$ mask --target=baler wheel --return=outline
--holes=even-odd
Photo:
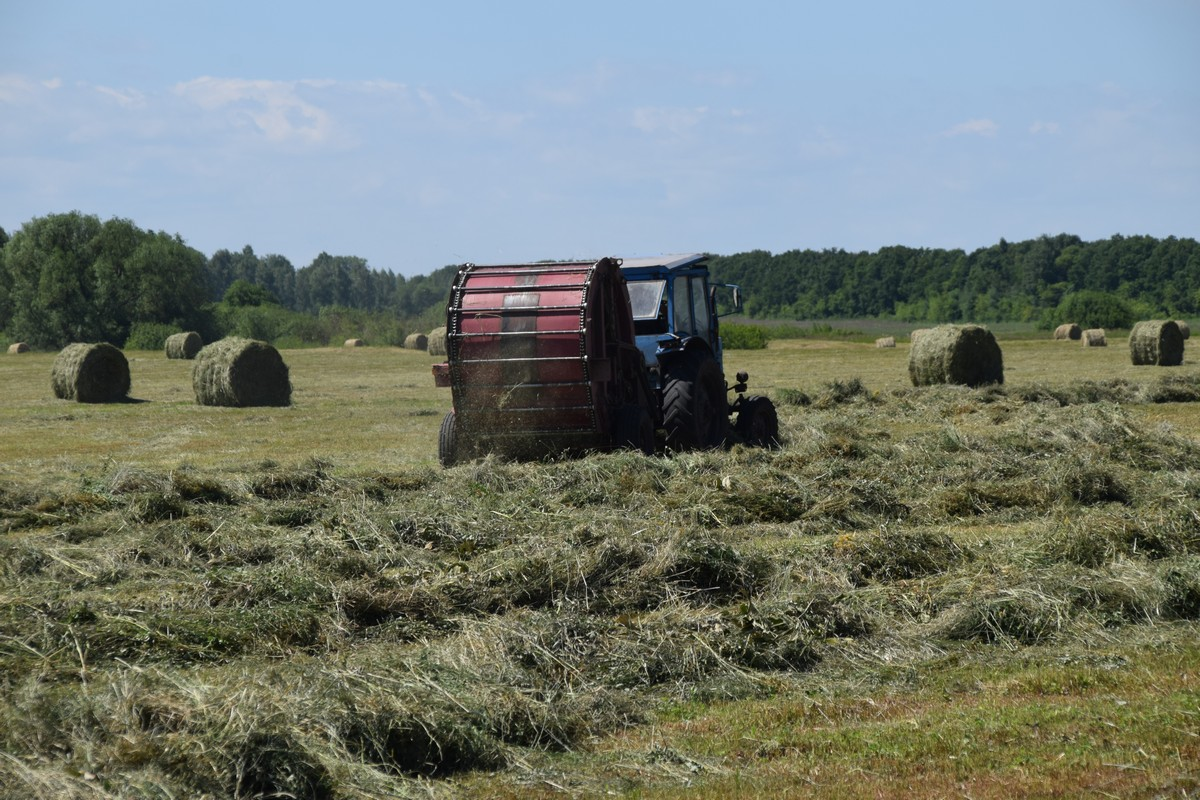
[[[630,405],[620,408],[617,419],[616,442],[618,447],[638,450],[647,455],[653,455],[655,451],[655,431],[653,421],[649,413],[645,408],[635,405]]]
[[[728,431],[728,405],[726,400],[724,378],[720,367],[714,359],[706,357],[689,357],[668,372],[663,394],[663,413],[668,445],[677,450],[698,449],[713,449],[723,445]]]
[[[442,421],[439,433],[438,446],[438,455],[440,464],[444,467],[452,467],[461,460],[460,455],[459,432],[455,413],[452,409],[445,415]]]

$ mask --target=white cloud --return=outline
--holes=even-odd
[[[330,139],[333,127],[330,115],[323,109],[303,99],[297,90],[301,87],[316,89],[327,88],[333,82],[321,81],[284,82],[280,81],[214,78],[208,76],[175,85],[173,92],[209,111],[226,110],[233,125],[243,125],[248,119],[257,130],[272,142],[296,141],[309,144],[322,144]]]
[[[96,86],[94,90],[105,96],[112,98],[121,106],[125,108],[141,108],[145,106],[145,96],[140,92],[132,89],[121,91],[105,86]]]
[[[1043,134],[1047,134],[1051,135],[1059,133],[1060,127],[1059,122],[1047,122],[1038,120],[1033,122],[1030,126],[1029,131],[1032,135]]]
[[[971,119],[958,124],[943,132],[942,136],[951,137],[962,135],[977,135],[990,137],[995,136],[998,130],[997,123],[989,119]]]

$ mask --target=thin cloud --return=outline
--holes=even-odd
[[[1053,135],[1059,133],[1060,127],[1059,122],[1046,122],[1038,120],[1031,123],[1029,130],[1030,134],[1037,135],[1042,134]]]
[[[708,109],[704,107],[690,109],[682,108],[656,108],[648,107],[633,110],[632,126],[645,133],[653,134],[666,132],[675,135],[681,135],[697,125],[708,114]]]
[[[952,137],[964,135],[976,135],[990,137],[995,136],[999,126],[993,120],[987,119],[971,119],[958,124],[943,132],[943,136],[948,137]]]

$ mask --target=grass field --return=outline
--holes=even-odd
[[[294,385],[291,408],[208,408],[194,404],[188,362],[129,352],[135,402],[92,406],[52,398],[49,353],[0,358],[0,798],[363,797],[1197,797],[1200,782],[1200,361],[1174,368],[1132,367],[1123,339],[1092,350],[1073,342],[1004,338],[1004,388],[910,387],[906,348],[806,339],[725,354],[729,371],[749,370],[752,390],[776,398],[784,443],[779,449],[645,456],[625,452],[543,464],[486,460],[444,471],[436,465],[436,433],[450,393],[433,387],[425,353],[377,348],[284,351]]]

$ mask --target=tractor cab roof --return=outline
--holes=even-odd
[[[621,270],[665,270],[670,271],[700,266],[708,255],[700,253],[689,253],[687,254],[673,254],[649,257],[622,258]]]

